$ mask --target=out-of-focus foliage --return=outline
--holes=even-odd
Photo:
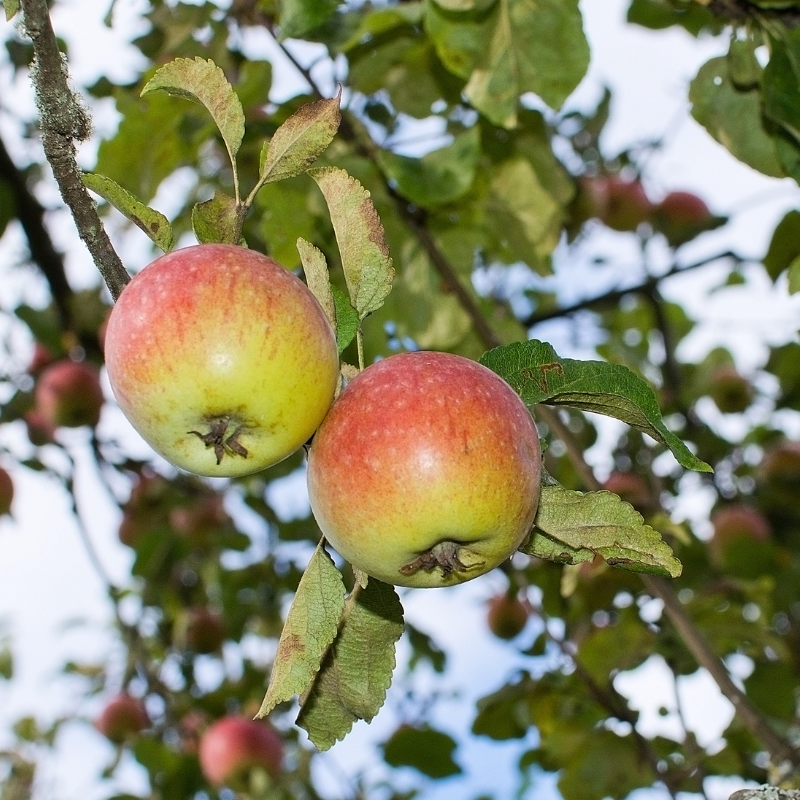
[[[88,184],[111,203],[125,204],[129,195],[150,206],[164,182],[179,170],[190,172],[169,223],[178,246],[193,242],[191,208],[215,199],[195,228],[213,238],[228,224],[226,198],[247,197],[273,163],[262,145],[303,106],[341,95],[342,123],[311,175],[295,173],[261,187],[240,232],[247,244],[299,272],[298,237],[317,248],[330,267],[335,314],[347,317],[348,335],[339,336],[345,362],[358,363],[356,329],[361,318],[365,362],[406,348],[442,349],[477,359],[492,346],[538,338],[541,323],[554,318],[574,319],[548,278],[570,274],[570,252],[604,226],[643,245],[657,240],[670,252],[673,273],[685,266],[679,248],[726,221],[690,203],[647,196],[642,152],[606,153],[601,138],[611,112],[610,93],[592,111],[573,109],[567,99],[585,75],[590,55],[574,0],[419,0],[376,4],[265,0],[191,4],[151,0],[136,46],[143,56],[140,76],[121,86],[105,75],[81,91],[116,108],[120,120],[115,134],[102,142]],[[800,411],[800,349],[795,341],[777,343],[744,395],[759,409],[725,412],[718,369],[736,367],[728,351],[714,351],[698,364],[680,361],[676,348],[695,328],[685,309],[660,293],[670,274],[653,276],[642,267],[630,290],[611,289],[587,306],[597,351],[610,372],[627,376],[615,398],[587,383],[563,387],[559,426],[541,424],[546,468],[567,500],[590,488],[569,452],[589,449],[599,438],[592,402],[632,423],[627,398],[654,386],[653,415],[621,434],[610,454],[615,468],[607,487],[630,503],[612,522],[661,535],[684,567],[673,583],[683,609],[719,658],[746,657],[754,667],[744,686],[764,725],[797,742],[800,660],[800,444],[788,441],[786,422]],[[156,470],[95,431],[87,448],[123,516],[118,538],[135,554],[129,583],[108,589],[125,661],[121,672],[90,662],[63,666],[87,697],[128,691],[146,700],[152,725],[122,744],[147,771],[153,799],[231,797],[206,782],[198,763],[198,739],[211,722],[231,712],[254,716],[261,706],[274,656],[291,601],[320,534],[306,510],[288,519],[275,509],[275,490],[302,468],[302,452],[265,472],[222,484]],[[657,612],[638,574],[612,567],[593,554],[620,556],[621,544],[554,560],[521,557],[506,568],[508,583],[534,611],[536,638],[510,641],[526,665],[517,675],[496,675],[496,689],[475,708],[471,730],[439,731],[411,715],[381,749],[385,765],[418,782],[449,777],[466,768],[457,744],[475,735],[515,748],[519,791],[533,795],[543,773],[555,774],[564,800],[624,798],[642,787],[699,795],[710,776],[797,781],[773,768],[760,741],[735,717],[720,748],[704,749],[686,729],[671,737],[646,735],[613,680],[657,655],[678,678],[699,668],[677,629]],[[703,65],[687,91],[694,118],[737,159],[768,176],[800,179],[800,15],[794,3],[632,0],[628,22],[657,30],[679,25],[693,35],[729,38],[729,53]],[[38,343],[34,360],[5,342],[0,423],[26,431],[29,444],[2,452],[2,463],[47,473],[71,496],[75,471],[60,432],[38,415],[34,389],[45,364],[65,357],[102,366],[103,290],[71,288],[36,199],[45,173],[36,160],[13,162],[7,152],[36,152],[33,120],[17,120],[26,148],[0,146],[0,233],[19,225],[29,243],[30,258],[21,268],[46,277],[51,304],[2,309],[10,324]],[[343,263],[335,228],[347,228],[348,208],[336,208],[326,190],[346,173],[368,192],[382,223],[396,274],[390,295],[349,305],[362,264]],[[270,718],[285,742],[284,770],[275,780],[256,770],[244,797],[316,798],[315,751],[296,725],[290,681],[275,692]],[[240,103],[243,127],[226,121],[220,131],[203,106],[143,88],[159,68],[177,58],[216,64]],[[37,751],[54,746],[61,724],[21,719],[10,734],[15,745],[0,753],[0,798],[28,797],[35,777]],[[800,216],[791,210],[776,228],[762,267],[769,279],[800,288]],[[414,700],[420,669],[446,674],[450,665],[438,643],[419,628],[406,628],[409,662],[394,677]],[[714,538],[671,517],[678,495],[700,485],[713,499]],[[281,102],[271,101],[274,48],[291,53],[308,88]],[[31,52],[22,31],[9,27],[3,74],[25,76]],[[310,705],[306,717],[365,716],[357,686],[336,709]],[[223,643],[196,633],[199,608],[224,621]],[[760,524],[724,524],[716,512],[736,505],[756,513]],[[0,681],[14,681],[13,643],[0,637]],[[352,796],[412,796],[372,784],[368,775]],[[716,412],[737,414],[739,434],[714,423]],[[737,258],[718,288],[747,279]],[[212,689],[199,675],[211,659],[222,677]],[[209,95],[226,90],[215,68],[206,69]],[[552,354],[550,378],[562,378],[572,365]],[[384,614],[386,642],[399,632],[396,614]],[[354,637],[341,659],[359,659],[357,618]],[[715,470],[689,477],[685,469],[702,462]],[[257,54],[244,42],[271,39]],[[552,399],[547,384],[531,402]],[[663,573],[679,571],[665,554]]]

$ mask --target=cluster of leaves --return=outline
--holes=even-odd
[[[513,743],[538,730],[537,746],[520,745],[519,782],[523,792],[542,771],[559,773],[559,791],[566,798],[625,797],[636,789],[662,783],[671,792],[701,792],[708,775],[766,778],[761,743],[736,718],[720,751],[709,753],[684,729],[682,738],[648,737],[614,684],[615,676],[659,654],[677,677],[695,672],[697,663],[674,626],[644,611],[654,594],[636,571],[674,577],[684,612],[719,657],[746,655],[755,667],[745,686],[765,725],[784,731],[796,728],[800,565],[796,554],[800,521],[792,503],[800,472],[760,473],[755,458],[783,439],[779,412],[798,411],[796,343],[775,347],[764,369],[777,377],[782,391],[740,440],[732,441],[697,419],[712,369],[731,355],[717,352],[699,365],[678,362],[674,348],[693,326],[679,305],[665,302],[650,275],[633,291],[598,298],[594,322],[605,335],[601,363],[562,359],[546,344],[528,338],[540,315],[565,313],[543,279],[570,266],[552,257],[563,231],[590,236],[593,223],[577,226],[573,201],[579,176],[637,169],[633,153],[604,155],[600,143],[609,97],[592,113],[558,110],[585,74],[589,54],[576,1],[446,0],[351,7],[333,3],[239,0],[229,6],[153,2],[146,16],[151,29],[135,43],[153,67],[131,86],[100,79],[88,93],[113,100],[122,118],[116,135],[103,142],[87,186],[123,212],[164,251],[192,235],[199,241],[244,242],[293,269],[301,268],[335,325],[343,359],[361,366],[405,346],[451,351],[481,360],[508,380],[530,406],[546,404],[561,410],[541,426],[550,476],[532,537],[524,549],[536,558],[508,569],[508,582],[534,605],[539,618],[536,640],[519,645],[528,666],[479,703],[471,733]],[[269,713],[289,746],[285,774],[265,797],[316,797],[309,750],[288,717],[294,695],[301,695],[299,723],[323,750],[381,707],[394,665],[394,644],[402,632],[402,610],[392,587],[336,570],[310,517],[280,518],[271,504],[274,490],[301,465],[299,455],[260,475],[233,481],[223,489],[198,481],[159,475],[95,433],[91,450],[112,487],[121,476],[130,487],[119,537],[135,551],[131,586],[109,588],[115,609],[134,600],[137,619],[118,613],[119,636],[127,657],[121,676],[93,663],[66,667],[85,678],[87,694],[124,688],[147,697],[155,724],[132,743],[132,753],[148,772],[154,799],[211,793],[196,764],[197,731],[226,712]],[[731,54],[704,67],[690,89],[694,115],[733,155],[769,175],[795,175],[797,84],[788,15],[761,9],[731,35]],[[770,543],[743,540],[723,565],[693,533],[665,514],[689,480],[684,470],[697,470],[722,505],[741,501],[761,510],[772,526]],[[102,360],[97,335],[103,315],[98,293],[76,294],[54,263],[33,256],[54,294],[50,308],[16,308],[16,320],[57,351]],[[293,37],[315,44],[342,89],[321,91],[301,65],[311,93],[270,104],[272,65],[238,51],[232,32],[252,29],[270,35],[291,56]],[[563,444],[585,451],[596,440],[595,422],[586,410],[614,417],[630,426],[613,453],[616,471],[638,476],[645,488],[630,505],[587,484]],[[401,727],[384,748],[385,763],[441,779],[459,772],[453,738],[427,725]],[[725,22],[697,3],[634,0],[631,22],[718,33]],[[202,653],[186,634],[186,617],[197,607],[220,612],[225,622],[223,676],[212,689],[198,679],[198,665],[221,652]],[[794,211],[779,225],[763,264],[772,278],[796,271],[799,216]],[[188,164],[196,177],[173,221],[149,207],[163,181]],[[16,218],[27,233],[33,217],[21,168],[0,171],[0,192],[13,197],[4,225]],[[471,278],[490,267],[506,275],[522,265],[530,277],[523,299],[503,290],[479,295]],[[4,376],[11,399],[3,404],[3,423],[19,421],[29,406],[32,380],[18,371]],[[26,455],[8,454],[28,467],[52,470],[71,492],[73,476],[53,468],[59,437]],[[437,643],[410,625],[406,631],[414,663],[446,667]],[[405,140],[418,119],[437,126],[443,146],[416,157]],[[12,766],[3,791],[31,785],[33,763],[0,754]],[[265,664],[248,655],[252,641],[277,643],[277,655]],[[23,70],[30,56],[22,38],[8,40],[9,59]],[[20,740],[51,745],[55,731],[22,727]],[[651,465],[667,449],[675,460],[656,474]],[[261,532],[244,534],[241,523],[254,512]],[[645,223],[632,234],[644,240],[660,234]],[[754,56],[764,43],[771,53],[766,68]],[[526,101],[531,92],[553,111]],[[665,388],[654,394],[640,375]],[[413,671],[400,676],[413,692]]]

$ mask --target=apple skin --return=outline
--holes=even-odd
[[[174,465],[200,475],[221,477],[245,475],[262,470],[291,455],[312,436],[331,404],[338,381],[339,363],[335,334],[320,305],[302,281],[268,257],[242,247],[208,243],[174,251],[157,259],[138,273],[124,289],[109,317],[105,341],[106,364],[111,385],[123,414],[153,449]]]
[[[231,786],[246,785],[246,779],[251,767],[262,767],[274,780],[280,775],[283,756],[283,744],[278,734],[268,724],[237,715],[229,715],[213,723],[200,738],[199,757],[202,772],[213,786]]]
[[[528,609],[522,601],[515,596],[504,593],[491,598],[488,604],[487,619],[488,626],[491,632],[500,639],[507,640],[513,639],[525,628],[529,615]]]
[[[14,494],[14,486],[10,474],[4,468],[0,467],[0,517],[10,514],[11,506]]]
[[[176,638],[179,644],[183,644],[195,653],[202,654],[210,654],[218,651],[226,639],[226,628],[224,619],[220,613],[210,608],[198,606],[187,609],[176,625]]]
[[[657,207],[656,212],[664,221],[674,225],[704,225],[712,216],[706,202],[693,193],[685,191],[672,191],[667,194]]]
[[[602,184],[604,197],[599,215],[602,222],[612,229],[622,232],[635,232],[640,224],[650,220],[653,212],[653,207],[641,183],[637,180],[627,180],[617,176],[614,175],[597,179],[605,182]]]
[[[80,427],[86,425],[95,427],[99,421],[104,399],[97,368],[84,362],[74,362],[68,359],[62,359],[51,364],[42,371],[37,381],[35,389],[35,408],[42,420],[56,427]]]
[[[529,412],[515,391],[497,375],[474,361],[447,353],[415,352],[391,356],[366,368],[341,392],[313,440],[308,456],[308,487],[312,509],[324,537],[351,564],[371,576],[391,584],[421,588],[454,585],[481,575],[502,563],[526,540],[532,526],[540,495],[541,457],[537,429]]]
[[[741,503],[732,503],[717,509],[712,515],[713,536],[709,543],[709,554],[712,562],[719,568],[728,573],[752,578],[769,570],[772,564],[773,550],[768,545],[772,537],[771,527],[767,518],[755,508]],[[763,546],[756,550],[747,546],[752,542]]]
[[[149,717],[141,701],[127,694],[123,693],[113,698],[108,702],[95,724],[96,729],[114,743],[120,744],[149,726],[150,722]]]

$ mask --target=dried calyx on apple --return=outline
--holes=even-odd
[[[333,400],[340,370],[335,334],[322,308],[304,283],[270,258],[242,247],[207,243],[175,251],[157,259],[133,278],[120,296],[110,316],[106,332],[105,353],[110,383],[123,413],[153,449],[177,467],[205,476],[235,476],[253,473],[281,461],[301,447],[318,427]]]
[[[541,457],[537,428],[527,408],[511,387],[492,371],[469,359],[445,353],[417,352],[392,356],[370,366],[352,380],[337,399],[314,438],[308,456],[308,484],[312,510],[325,537],[342,556],[363,572],[387,583],[415,587],[439,587],[461,583],[488,572],[508,558],[523,543],[531,530],[540,495]]]

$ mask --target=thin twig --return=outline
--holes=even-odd
[[[34,61],[30,72],[40,116],[42,145],[64,201],[70,210],[80,237],[86,245],[112,296],[115,301],[130,279],[103,226],[91,196],[81,181],[81,172],[76,159],[75,143],[87,139],[91,132],[90,118],[69,87],[65,62],[59,50],[48,12],[46,0],[21,0],[25,28],[33,43]]]

